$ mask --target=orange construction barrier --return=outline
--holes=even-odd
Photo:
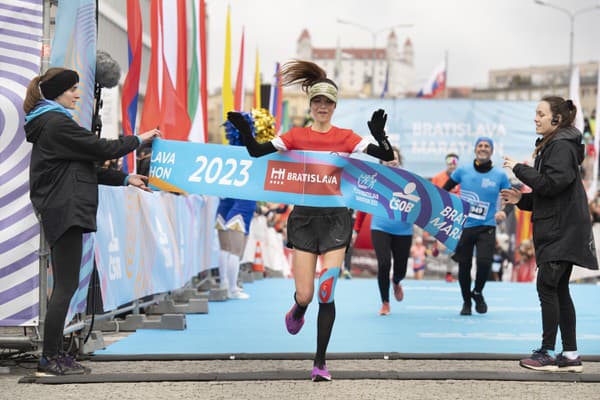
[[[253,271],[261,272],[265,272],[260,241],[257,241],[256,245],[254,261],[252,268]]]

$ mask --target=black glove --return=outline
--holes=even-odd
[[[379,144],[386,139],[385,130],[384,130],[387,119],[387,115],[383,109],[379,109],[372,114],[371,120],[367,122],[369,128],[372,135]]]
[[[241,113],[231,111],[227,113],[227,120],[237,128],[240,133],[241,140],[245,146],[248,146],[254,139],[252,135],[252,130],[250,125]]]

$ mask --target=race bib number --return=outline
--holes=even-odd
[[[473,202],[475,203],[471,203],[470,211],[469,213],[469,217],[475,219],[480,220],[484,220],[486,219],[489,207],[489,203],[483,202]]]

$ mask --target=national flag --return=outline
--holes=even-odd
[[[446,68],[446,62],[442,61],[434,70],[431,76],[421,90],[418,92],[417,97],[430,98],[436,97],[440,93],[444,91],[446,87],[446,77],[447,73]]]
[[[166,1],[162,0],[160,9],[161,13],[162,39],[162,59],[163,65],[160,128],[164,139],[187,140],[190,129],[190,122],[187,107],[187,40],[186,29],[187,25],[186,14],[186,0],[176,0],[175,8],[172,1]]]
[[[223,76],[222,93],[223,121],[227,120],[227,113],[233,110],[234,105],[233,102],[233,96],[231,82],[231,45],[230,22],[230,9],[228,6],[226,21],[226,31],[225,48],[224,61]],[[224,127],[222,130],[222,143],[227,144],[228,142],[226,137]]]
[[[254,88],[254,97],[253,108],[258,109],[262,108],[261,101],[261,81],[260,74],[259,53],[257,48],[256,53],[255,71]]]
[[[281,132],[286,132],[290,129],[291,125],[291,122],[289,116],[289,104],[288,100],[284,100],[282,103],[282,113]]]
[[[242,29],[242,34],[240,51],[240,55],[237,74],[235,91],[234,102],[234,110],[239,111],[243,111],[244,103],[244,68],[244,29]]]
[[[188,89],[188,110],[191,121],[191,126],[188,138],[189,141],[205,143],[208,142],[207,96],[207,66],[206,43],[206,9],[205,0],[198,0],[193,2],[193,38],[192,65],[190,73]]]
[[[129,69],[122,88],[121,105],[123,133],[124,136],[133,136],[136,122],[140,75],[141,71],[142,51],[142,20],[139,0],[127,0],[127,23],[128,45],[128,55]],[[126,173],[135,173],[136,169],[135,156],[135,152],[131,152],[124,157],[123,170]]]
[[[389,90],[389,62],[386,67],[386,72],[385,79],[382,92],[380,96],[380,98],[384,98],[388,92]]]
[[[269,110],[275,119],[275,132],[279,135],[282,121],[282,88],[280,76],[280,64],[276,63],[274,79],[271,89],[270,97],[269,102]]]
[[[140,124],[140,131],[145,132],[156,128],[160,128],[160,104],[162,85],[162,41],[160,25],[159,10],[160,4],[158,0],[153,0],[150,4],[150,21],[151,43],[151,52],[149,70],[143,107]]]

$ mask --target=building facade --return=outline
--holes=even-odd
[[[321,48],[314,46],[309,31],[304,29],[297,40],[297,58],[315,62],[325,70],[328,76],[338,84],[341,97],[382,97],[395,98],[405,97],[414,79],[414,53],[412,43],[408,37],[400,48],[397,36],[393,30],[389,33],[385,48],[342,48],[338,42],[337,47]]]
[[[570,75],[568,65],[559,65],[557,66],[535,66],[524,68],[516,68],[497,70],[490,70],[489,75],[489,84],[487,88],[474,88],[470,96],[475,99],[514,100],[538,100],[547,95],[557,95],[568,98],[569,94]],[[596,106],[599,64],[595,62],[577,64],[580,76],[580,100],[584,115],[590,116]]]

